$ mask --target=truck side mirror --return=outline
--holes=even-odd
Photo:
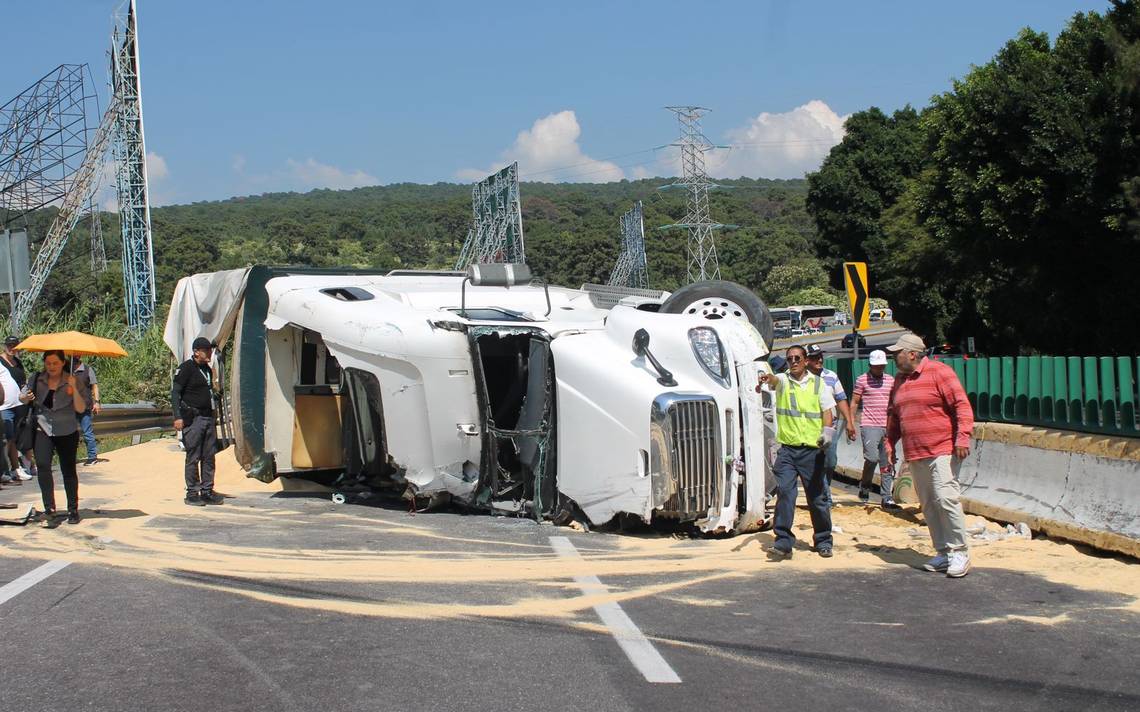
[[[637,330],[634,335],[632,345],[632,349],[637,356],[644,356],[648,349],[650,341],[650,334],[643,328]]]
[[[637,356],[647,358],[650,363],[659,374],[657,381],[660,385],[668,387],[676,387],[677,383],[671,372],[664,368],[652,354],[649,350],[650,337],[648,332],[643,328],[637,330],[634,335],[632,346],[633,350]]]

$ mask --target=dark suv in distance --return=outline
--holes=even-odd
[[[850,349],[854,347],[856,338],[858,339],[858,347],[863,350],[868,345],[865,336],[856,332],[852,332],[845,335],[842,340],[841,347],[845,349]]]
[[[961,347],[950,344],[940,344],[928,348],[926,354],[933,360],[942,360],[946,358],[961,357],[966,359],[971,358],[971,355],[965,353]]]

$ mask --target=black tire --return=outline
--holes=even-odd
[[[663,313],[702,315],[707,319],[736,318],[747,319],[761,335],[770,350],[774,344],[774,329],[771,315],[765,303],[749,289],[737,283],[721,280],[707,280],[686,285],[673,292],[660,308]]]

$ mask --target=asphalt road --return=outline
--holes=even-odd
[[[962,581],[916,570],[924,555],[905,547],[871,549],[890,566],[871,570],[795,570],[775,564],[749,572],[693,572],[682,567],[684,552],[700,552],[707,541],[677,542],[654,532],[582,533],[524,520],[445,512],[410,515],[402,506],[331,505],[326,497],[266,495],[240,498],[210,512],[212,519],[167,515],[146,519],[126,509],[113,516],[140,517],[138,548],[146,548],[146,531],[173,535],[188,559],[148,571],[85,562],[84,556],[0,605],[7,663],[0,674],[0,699],[9,710],[649,710],[766,709],[797,710],[1133,710],[1140,709],[1140,622],[1128,596],[1089,591],[998,568],[978,568]],[[609,563],[598,578],[612,592],[637,592],[621,601],[621,609],[680,679],[680,684],[649,683],[590,607],[562,616],[544,614],[578,593],[573,565],[550,569],[549,580],[495,575],[512,567],[557,561],[550,537],[566,537],[588,562]],[[260,563],[322,549],[359,561],[373,575],[335,580],[324,574],[258,575]],[[44,562],[22,557],[18,543],[0,557],[0,585],[20,578]],[[67,528],[35,536],[38,547],[58,533],[96,553],[119,545]],[[630,544],[651,548],[662,542],[677,546],[647,569],[631,556]],[[494,615],[495,604],[534,600],[531,613]],[[760,533],[731,542],[735,551],[769,537]],[[423,617],[389,614],[398,606],[422,607]],[[218,550],[216,572],[188,563],[207,561]],[[454,607],[484,608],[483,613],[453,615]],[[454,561],[456,580],[436,575]],[[232,556],[246,551],[248,566]]]
[[[847,358],[852,357],[852,349],[842,347],[842,340],[850,331],[836,331],[829,335],[824,335],[826,340],[820,340],[820,335],[798,338],[792,341],[818,344],[828,357]],[[885,346],[895,343],[902,332],[895,331],[886,334],[872,333],[865,335],[866,341],[866,346],[860,348],[860,357],[866,357],[872,350],[885,348]],[[777,345],[775,349],[778,354],[789,345],[781,341]]]

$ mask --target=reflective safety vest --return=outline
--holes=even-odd
[[[823,416],[821,410],[820,390],[822,385],[822,377],[811,375],[810,379],[805,385],[799,385],[789,375],[777,393],[776,407],[778,431],[777,440],[783,445],[816,447],[823,430]]]

